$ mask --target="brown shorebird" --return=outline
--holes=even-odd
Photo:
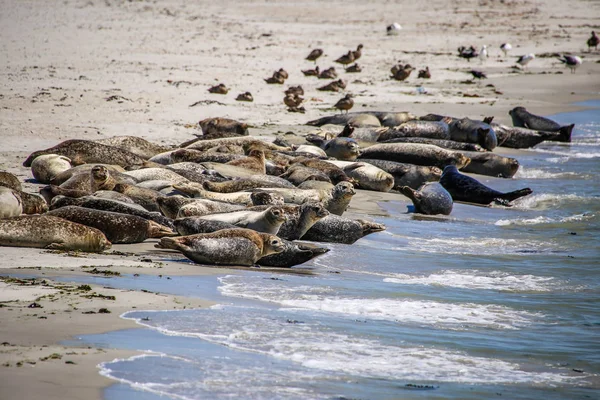
[[[306,76],[316,76],[318,77],[320,73],[320,70],[318,66],[316,66],[315,69],[312,69],[302,70],[302,73]]]
[[[322,91],[331,91],[338,92],[343,90],[346,86],[346,81],[345,83],[342,79],[338,79],[340,80],[333,81],[326,85],[321,87],[317,88],[317,90]]]
[[[355,73],[362,72],[362,68],[356,63],[350,66],[346,69],[346,72],[351,73]]]
[[[244,93],[240,93],[236,98],[237,101],[253,102],[253,97],[251,93],[250,92],[246,92]]]
[[[431,78],[431,74],[429,70],[428,66],[423,70],[419,70],[418,77],[419,78],[425,79],[429,79]]]
[[[403,64],[399,62],[399,63],[393,66],[390,71],[391,71],[392,77],[399,71],[403,69],[413,68],[412,67],[410,64],[407,64],[403,65]]]
[[[219,84],[208,89],[208,90],[210,93],[221,94],[227,94],[229,90],[225,85],[221,83]]]
[[[281,75],[279,71],[275,71],[273,74],[273,76],[266,79],[265,80],[266,83],[271,84],[282,84],[284,83],[286,78],[283,78],[285,77]]]
[[[600,39],[599,38],[593,30],[591,33],[591,37],[587,40],[588,50],[591,51],[591,47],[593,47],[597,50],[600,43]]]
[[[312,61],[316,63],[316,60],[323,55],[323,50],[318,48],[313,50],[312,50],[308,56],[307,55],[306,60]]]
[[[475,58],[479,56],[479,54],[476,49],[472,46],[468,48],[462,46],[458,48],[458,55],[459,57],[467,59],[469,62],[471,58]]]
[[[279,75],[285,79],[288,79],[289,77],[289,75],[287,71],[286,71],[282,68],[280,68],[277,72]]]
[[[284,93],[287,95],[294,95],[299,96],[304,95],[304,91],[302,87],[300,85],[298,86],[292,86],[287,89],[286,89]]]
[[[352,50],[350,50],[350,51],[342,56],[335,60],[335,62],[342,64],[346,70],[346,66],[354,62],[354,54]]]
[[[291,108],[296,108],[300,106],[304,100],[302,97],[295,95],[286,95],[283,100],[285,105]]]
[[[334,67],[331,67],[327,69],[322,71],[321,71],[318,77],[320,79],[335,79],[338,77],[337,72],[336,72]]]
[[[346,113],[353,107],[354,103],[353,99],[351,94],[346,94],[346,96],[338,101],[334,106],[336,108],[340,110],[341,111],[346,110]]]
[[[363,45],[361,44],[359,44],[356,50],[352,52],[354,59],[354,61],[358,60],[361,56],[362,55],[362,51]]]
[[[414,68],[408,64],[407,64],[401,68],[398,68],[394,74],[393,74],[392,78],[399,81],[403,81],[409,77]]]

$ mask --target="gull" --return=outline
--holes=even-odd
[[[580,66],[582,62],[581,58],[577,56],[563,55],[562,58],[559,58],[559,62],[560,61],[565,64],[565,66],[569,67],[571,69],[571,73],[574,73],[576,69]]]
[[[386,27],[387,35],[398,35],[400,31],[402,28],[400,24],[396,22],[394,22]]]
[[[520,57],[519,58],[516,62],[525,68],[529,62],[531,62],[534,58],[535,60],[535,56],[533,53],[529,53]]]
[[[479,58],[482,63],[487,60],[488,56],[487,50],[487,46],[485,45],[483,45],[479,53]]]
[[[512,45],[509,43],[503,43],[500,47],[501,51],[503,52],[505,57],[506,57],[508,52],[512,49]]]
[[[323,50],[318,48],[316,49],[312,50],[308,56],[307,55],[306,60],[312,61],[316,63],[316,60],[323,55]]]
[[[600,43],[600,40],[594,31],[591,32],[591,37],[589,38],[587,42],[589,52],[590,50],[591,52],[591,47],[593,47],[597,50]]]

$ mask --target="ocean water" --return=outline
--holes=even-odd
[[[319,274],[312,276],[246,272],[216,277],[174,277],[170,280],[153,277],[126,277],[110,279],[110,286],[139,288],[212,299],[220,304],[206,309],[175,311],[135,311],[124,314],[146,328],[81,337],[86,344],[144,350],[145,355],[102,364],[100,373],[118,382],[105,392],[106,399],[474,399],[502,397],[512,399],[588,399],[600,396],[600,107],[599,101],[585,103],[595,109],[551,116],[560,123],[577,123],[572,143],[544,143],[533,149],[518,152],[521,167],[513,180],[478,176],[479,181],[504,192],[530,186],[534,194],[516,201],[513,207],[485,207],[457,204],[449,217],[420,217],[406,212],[406,201],[381,203],[391,216],[371,218],[388,226],[386,231],[368,236],[351,245],[332,244],[330,252],[304,266],[314,266]],[[80,280],[93,281],[103,278],[85,277]]]

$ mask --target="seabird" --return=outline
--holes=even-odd
[[[335,79],[338,77],[337,72],[336,72],[334,67],[331,67],[327,69],[320,72],[320,73],[318,76],[319,79]]]
[[[487,75],[484,73],[480,71],[474,70],[470,70],[472,71],[468,71],[473,75],[474,78],[481,79],[487,79]]]
[[[355,73],[362,72],[362,68],[356,63],[350,66],[346,69],[346,72],[351,73]]]
[[[346,110],[346,113],[353,107],[354,103],[353,99],[351,94],[346,94],[346,96],[338,101],[334,106],[336,108],[340,110],[341,111]]]
[[[286,71],[282,68],[280,68],[277,72],[279,75],[285,79],[288,79],[289,77],[289,75],[287,71]]]
[[[386,27],[387,35],[398,35],[400,31],[402,28],[400,24],[395,22]]]
[[[481,62],[482,62],[486,61],[488,57],[487,46],[485,45],[483,45],[479,53],[479,57]]]
[[[315,69],[311,69],[303,70],[302,71],[305,76],[319,76],[320,70],[318,66],[316,66]]]
[[[312,50],[306,58],[306,60],[312,61],[316,63],[316,60],[323,55],[323,50],[318,48],[313,50]]]
[[[354,52],[351,50],[349,51],[334,61],[343,65],[345,70],[347,65],[353,63],[355,59],[354,58]]]
[[[219,84],[208,89],[208,90],[210,93],[221,94],[227,94],[229,90],[225,85],[221,83]]]
[[[479,54],[473,46],[471,46],[468,48],[462,46],[458,48],[459,57],[467,59],[469,62],[471,58],[479,57],[478,56]]]
[[[265,82],[269,84],[283,84],[285,81],[285,77],[282,75],[281,75],[280,71],[275,71],[272,77],[265,79]]]
[[[407,63],[404,67],[397,70],[392,77],[394,79],[399,81],[403,81],[409,77],[414,68],[408,64]]]
[[[299,96],[304,95],[304,91],[302,87],[299,85],[297,86],[291,86],[287,89],[286,89],[284,93],[287,95],[292,95]]]
[[[581,58],[577,56],[564,55],[558,60],[565,64],[565,66],[569,67],[571,69],[571,73],[574,73],[576,69],[580,66],[582,62]]]
[[[359,44],[356,50],[352,52],[353,58],[354,56],[354,61],[356,61],[360,58],[362,54],[362,50],[363,46],[362,44]]]
[[[524,55],[519,57],[519,58],[516,62],[525,68],[529,62],[535,59],[535,55],[532,53],[531,53]]]
[[[508,52],[512,49],[512,47],[510,43],[503,43],[500,47],[501,51],[503,52],[505,57],[506,57]]]
[[[296,108],[300,106],[304,100],[302,97],[295,95],[286,95],[283,100],[285,105],[289,107],[290,108]]]
[[[597,50],[600,43],[600,40],[594,31],[591,32],[591,37],[589,38],[587,42],[589,52],[590,50],[591,52],[591,47],[593,47]]]
[[[333,81],[326,85],[321,87],[317,88],[317,90],[322,91],[332,91],[336,92],[341,91],[346,88],[347,83],[342,80],[342,79],[338,79],[340,80]]]
[[[419,70],[418,77],[419,78],[426,79],[430,79],[431,77],[431,76],[428,65],[424,70]]]
[[[242,93],[237,96],[236,99],[238,101],[253,102],[253,97],[251,93],[249,92],[244,92],[246,93]]]

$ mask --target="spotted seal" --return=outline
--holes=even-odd
[[[236,211],[224,213],[200,216],[204,219],[220,221],[230,223],[239,227],[251,229],[261,232],[268,233],[276,235],[282,225],[286,220],[285,214],[283,210],[280,206],[271,206],[263,211]]]
[[[476,143],[485,149],[491,151],[499,144],[494,130],[491,125],[482,121],[472,120],[468,118],[462,118],[464,119],[455,120],[450,123],[450,139],[457,141],[471,143]]]
[[[294,188],[294,185],[285,179],[277,177],[264,175],[258,175],[248,178],[242,178],[221,182],[205,182],[203,185],[204,188],[213,192],[224,193],[230,193],[263,187],[266,188],[270,187],[275,188]]]
[[[329,160],[327,161],[342,168],[345,174],[356,182],[356,186],[361,189],[385,192],[389,192],[394,187],[394,177],[389,173],[371,164],[363,162],[355,162],[335,161]]]
[[[73,165],[88,164],[100,164],[105,163],[118,165],[122,167],[141,165],[147,160],[128,151],[115,147],[102,144],[87,140],[72,139],[63,142],[53,147],[47,149],[34,152],[24,161],[23,166],[30,167],[34,159],[40,155],[51,154],[56,154],[64,156],[70,159]]]
[[[563,129],[565,139],[570,140],[571,134],[574,127],[574,124],[563,126],[547,118],[535,115],[530,113],[523,107],[516,107],[509,111],[514,126],[536,130],[550,132],[557,132]]]
[[[45,184],[51,183],[52,179],[61,173],[70,169],[72,166],[69,158],[55,154],[46,154],[35,158],[31,165],[31,170],[34,177],[38,182]]]
[[[384,225],[360,219],[355,220],[331,214],[330,215],[316,222],[307,232],[303,237],[303,240],[322,242],[340,243],[351,244],[363,237],[372,233],[386,230]]]
[[[179,209],[176,215],[177,218],[208,215],[218,213],[227,213],[245,210],[244,206],[240,204],[235,204],[213,200],[205,199],[190,199],[192,201],[182,205]],[[159,204],[163,203],[160,198],[158,200]],[[160,209],[165,209],[162,205]]]
[[[360,149],[358,143],[353,138],[341,137],[336,137],[330,140],[324,140],[321,136],[311,134],[306,136],[306,140],[318,146],[323,149],[328,157],[333,157],[339,160],[352,161],[356,159],[360,153]]]
[[[514,176],[518,170],[520,165],[517,159],[514,158],[501,156],[490,152],[461,152],[472,161],[466,166],[460,169],[461,171],[483,175],[505,178],[510,178]]]
[[[459,142],[451,140],[433,139],[417,137],[406,137],[402,138],[397,138],[384,141],[381,143],[417,143],[435,145],[443,148],[448,150],[457,151],[472,151],[483,152],[487,151],[477,144],[471,143]]]
[[[22,190],[22,187],[20,182],[18,178],[13,174],[9,172],[5,171],[0,171],[0,186],[6,187],[17,190]]]
[[[100,230],[111,243],[118,243],[122,244],[133,243],[140,243],[149,238],[158,238],[175,234],[170,228],[160,225],[156,222],[132,215],[75,206],[66,206],[48,212],[44,215],[59,217],[77,223]]]
[[[451,151],[432,145],[408,143],[387,143],[385,144],[378,144],[362,149],[359,160],[368,159],[378,159],[425,166],[435,166],[441,168],[449,164],[456,165],[459,169],[465,166],[470,162],[469,158],[458,152]]]
[[[233,160],[226,163],[227,165],[231,165],[241,167],[260,174],[266,174],[265,157],[263,150],[253,149],[249,151],[248,156]]]
[[[159,212],[160,210],[157,203],[157,198],[161,197],[165,197],[165,195],[159,192],[149,189],[137,187],[138,186],[127,184],[118,184],[112,189],[117,192],[125,195],[131,199],[136,203],[144,207],[147,211]]]
[[[216,136],[224,133],[228,133],[237,135],[242,136],[249,136],[248,125],[235,120],[231,119],[216,117],[212,117],[199,121],[199,124],[202,130],[203,136]]]
[[[113,136],[108,138],[95,140],[96,143],[102,144],[119,148],[137,155],[145,159],[150,159],[156,155],[170,150],[169,147],[156,144],[142,138],[135,136],[127,136]]]
[[[46,215],[27,215],[4,219],[0,219],[0,246],[25,247],[94,252],[100,252],[110,248],[111,244],[100,230],[66,220],[62,218]]]
[[[499,146],[511,148],[530,148],[544,141],[570,142],[573,126],[563,126],[558,131],[554,132],[541,131],[518,127],[511,127],[499,124],[492,124],[496,133],[498,138]]]
[[[300,164],[294,164],[283,174],[279,176],[289,181],[293,184],[297,186],[308,180],[312,180],[323,181],[331,183],[330,178],[322,171],[315,168],[310,167]]]
[[[119,177],[119,180],[123,183],[135,184],[137,182],[134,178],[124,174],[125,171],[122,167],[113,165],[105,164],[82,164],[71,168],[60,173],[52,178],[49,183],[55,185],[60,185],[76,175],[83,174],[88,174],[91,172],[92,168],[98,165],[102,165],[108,169],[110,174],[114,177]]]
[[[484,185],[475,179],[471,177],[462,174],[453,165],[446,166],[440,179],[440,183],[451,195],[454,201],[460,201],[470,203],[487,205],[494,201],[496,201],[506,205],[510,202],[521,197],[531,194],[532,190],[527,188],[505,193],[499,192]]]
[[[40,214],[45,213],[48,209],[48,204],[42,196],[22,191],[16,191],[21,199],[24,214]]]
[[[446,120],[438,121],[433,121],[411,120],[412,121],[405,122],[388,130],[382,132],[379,136],[378,141],[382,142],[398,138],[413,137],[448,140],[450,139],[450,128]]]
[[[171,238],[162,238],[156,247],[181,251],[186,257],[195,262],[201,264],[226,265],[254,266],[260,258],[271,254],[283,252],[284,246],[281,239],[271,234],[261,233],[248,229],[238,228],[234,229],[224,229],[210,233],[204,233],[187,236]]]
[[[10,188],[4,186],[0,186],[0,218],[6,218],[18,216],[23,213],[23,207],[21,198],[18,193],[18,192]]]
[[[279,206],[283,212],[286,218],[285,222],[281,226],[277,234],[280,237],[287,240],[294,240],[301,239],[304,234],[319,220],[330,214],[320,202],[309,201],[300,205],[291,205],[291,204]],[[259,206],[257,207],[251,207],[250,210],[264,210],[269,206]]]
[[[266,146],[268,149],[278,151],[286,151],[291,149],[287,147],[283,147],[249,136],[242,137],[237,137],[217,139],[207,140],[201,140],[185,146],[179,146],[194,150],[205,151],[218,146],[225,145],[231,145],[240,146],[249,145]]]
[[[400,187],[400,192],[409,198],[413,202],[414,208],[416,213],[431,215],[441,214],[448,215],[451,213],[453,206],[452,196],[448,192],[439,182],[428,182],[416,190],[415,190],[407,186]]]
[[[384,160],[368,159],[361,159],[362,162],[366,162],[375,166],[391,174],[394,179],[394,184],[393,189],[399,190],[400,187],[405,186],[409,186],[415,190],[427,182],[438,181],[441,175],[442,170],[436,167],[421,166]]]
[[[130,171],[125,172],[125,174],[134,178],[138,183],[151,180],[166,180],[170,181],[174,183],[186,182],[188,180],[176,172],[169,169],[163,168],[144,168],[141,169]]]

